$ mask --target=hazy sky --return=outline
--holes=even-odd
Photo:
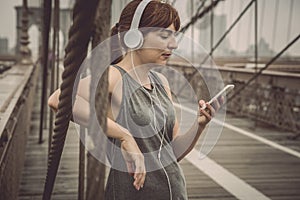
[[[2,0],[1,2],[0,11],[1,15],[0,20],[0,28],[1,26],[0,33],[0,37],[7,37],[9,40],[9,47],[12,47],[13,44],[16,43],[11,41],[15,40],[16,20],[16,12],[14,8],[15,5],[21,5],[22,0]]]
[[[258,21],[259,33],[270,45],[274,49],[277,51],[281,50],[287,43],[297,36],[300,32],[299,20],[300,18],[300,0],[270,0],[265,0],[265,4],[263,5],[263,1],[259,1],[259,6],[258,11],[259,17]],[[2,0],[0,8],[1,17],[0,20],[0,37],[5,37],[9,39],[9,46],[11,49],[15,44],[16,28],[16,13],[14,6],[22,4],[22,0]],[[253,40],[253,16],[253,7],[243,18],[242,22],[229,34],[229,42],[231,47],[237,50],[245,50],[249,44],[251,44]],[[227,14],[227,29],[242,9],[251,1],[249,0],[226,0],[220,3],[214,14]],[[176,6],[181,16],[183,26],[188,20],[189,15],[186,5],[189,0],[176,0]],[[289,50],[294,54],[300,55],[300,40]],[[61,0],[61,7],[71,7],[73,0]],[[275,14],[275,6],[277,1],[278,1],[278,14],[276,18]],[[290,13],[292,14],[291,28],[288,29]],[[33,3],[37,4],[39,0],[29,0],[29,5]],[[293,7],[291,11],[291,3],[293,1]],[[195,35],[198,35],[197,29]],[[194,0],[194,2],[198,2],[198,0]],[[261,26],[261,22],[263,22],[263,26]],[[264,5],[264,10],[261,9]]]
[[[300,0],[258,0],[258,38],[262,37],[270,46],[275,52],[279,52],[281,50],[291,41],[300,34],[300,27],[299,23],[300,17]],[[254,3],[252,6],[245,14],[227,37],[230,45],[235,51],[243,51],[247,49],[249,45],[254,43]],[[217,15],[226,15],[226,30],[231,25],[241,12],[250,2],[250,0],[226,0],[219,3],[219,4],[214,12]],[[188,0],[177,0],[176,4],[182,18],[183,24],[189,21],[187,9],[182,9]],[[289,49],[289,53],[300,56],[300,39]],[[278,10],[276,17],[276,4],[278,1]],[[289,20],[291,16],[290,26],[289,29]],[[215,43],[218,39],[220,38],[215,38]],[[200,1],[194,0],[195,3]],[[200,33],[195,33],[196,35]]]
[[[14,46],[15,45],[16,31],[16,11],[14,7],[22,5],[22,0],[1,0],[0,13],[1,13],[0,22],[0,28],[1,26],[0,33],[0,37],[5,37],[9,39],[9,46],[10,48]],[[62,8],[71,7],[74,0],[61,0],[60,3]],[[40,1],[41,0],[28,0],[29,7],[31,5],[38,5]]]

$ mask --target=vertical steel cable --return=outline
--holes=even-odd
[[[277,28],[278,18],[278,13],[279,7],[278,3],[279,5],[279,0],[276,0],[275,5],[275,11],[274,15],[275,15],[274,19],[273,28],[272,39],[271,48],[275,53],[275,49],[276,35]]]
[[[54,91],[55,85],[55,74],[56,52],[57,54],[56,50],[58,30],[59,29],[58,24],[59,19],[58,16],[59,9],[58,4],[59,4],[59,0],[55,0],[54,3],[54,11],[53,32],[52,49],[52,53],[50,61],[51,69],[50,88],[50,93],[51,95]],[[53,124],[53,116],[54,118],[53,112],[50,111],[49,128],[49,139],[48,143],[49,145],[48,152],[50,152],[51,140],[52,140]]]
[[[59,32],[58,30],[56,41],[57,43],[56,48],[57,46],[56,53],[56,65],[55,69],[56,73],[55,78],[55,88],[58,88],[59,86],[59,72],[60,56],[60,41]],[[57,23],[57,26],[59,30],[60,24],[60,12],[59,10],[56,14],[58,19],[56,23]],[[61,1],[57,0],[56,5],[57,3],[57,7],[60,11],[59,7],[60,9],[60,2]]]
[[[288,30],[287,35],[287,44],[289,40],[291,35],[291,29],[292,25],[291,27],[292,22],[293,12],[294,4],[294,0],[291,0],[290,5],[289,17],[288,21],[288,25],[287,32]]]
[[[213,8],[217,6],[221,1],[225,1],[223,0],[214,0],[216,1],[212,1],[212,2],[209,6],[205,7],[201,13],[196,13],[187,24],[180,29],[180,32],[183,33],[188,30],[188,28],[192,25],[194,25],[197,21],[197,20],[202,18],[206,14]]]
[[[240,36],[241,30],[240,30],[242,25],[240,24],[242,23],[239,23],[236,28],[237,30],[236,45],[237,43],[236,48],[237,49],[241,48],[240,47]],[[238,13],[240,10],[242,10],[243,6],[243,1],[239,1]],[[251,20],[250,21],[249,25],[251,28]],[[250,12],[250,14],[251,17],[251,14]],[[248,32],[249,34],[249,31]],[[250,18],[252,17],[249,18],[252,19]]]
[[[191,44],[191,62],[194,63],[194,35],[195,29],[194,31],[194,26],[192,26],[191,31],[191,39],[192,37]],[[191,17],[193,16],[194,10],[194,4],[193,0],[190,0],[191,6]]]
[[[252,14],[252,11],[253,13],[255,12],[255,8],[254,8],[254,12],[252,10],[249,10],[249,18],[248,29],[247,40],[249,47],[251,44],[251,39],[252,33],[251,35],[252,31],[252,17],[253,15],[255,19],[255,15],[256,14]],[[255,6],[256,2],[255,0],[254,7],[255,7],[256,5]],[[255,29],[254,27],[254,31],[255,33]],[[239,40],[238,43],[236,44],[239,44]]]
[[[214,8],[212,7],[210,11],[210,15],[211,13],[210,18],[210,52],[212,52],[214,41]],[[213,4],[213,0],[211,0],[211,4]],[[213,53],[211,53],[211,56],[213,56]]]
[[[285,52],[295,43],[300,39],[300,34],[297,35],[299,36],[297,36],[289,43],[278,53],[271,59],[267,62],[263,68],[259,68],[261,69],[256,73],[249,79],[248,79],[246,83],[236,90],[235,91],[227,100],[225,103],[228,103],[236,96],[242,91],[251,83],[260,76],[263,72],[265,70],[272,64]]]
[[[85,141],[85,131],[86,131],[84,127],[80,126],[80,132],[79,149],[79,169],[78,186],[78,200],[84,200],[84,192],[85,170],[85,147],[82,141]]]
[[[40,118],[39,137],[39,143],[41,144],[43,141],[43,130],[44,118],[45,102],[47,87],[47,76],[48,66],[48,62],[49,34],[50,30],[51,14],[51,8],[52,0],[44,0],[43,7],[43,49],[42,54],[43,52],[42,59],[43,73],[42,86],[42,90],[40,112]]]
[[[258,2],[259,1],[255,0],[254,9],[254,50],[255,68],[255,73],[258,73],[258,65],[257,67],[258,61],[258,43],[257,45],[258,39]],[[256,101],[259,101],[256,104],[255,111],[255,115],[258,116],[259,109],[257,105],[260,105],[260,100],[257,92],[253,91],[256,96]],[[254,128],[258,127],[257,126],[257,121],[255,118],[254,123]],[[256,85],[258,89],[258,80],[256,77],[255,82],[255,87]],[[250,30],[249,31],[250,33]]]
[[[200,69],[202,64],[206,62],[209,58],[212,53],[216,50],[221,43],[231,31],[240,20],[242,17],[252,5],[253,4],[255,0],[251,0],[249,3],[235,20],[231,25],[225,32],[214,46],[210,53],[201,61],[199,66],[198,69]],[[195,68],[189,77],[188,80],[189,81],[191,81],[198,72],[197,68],[196,70]],[[186,85],[183,85],[178,91],[176,95],[179,95],[185,89]]]
[[[64,69],[62,76],[62,83],[60,87],[61,91],[59,98],[58,112],[56,116],[54,132],[52,139],[51,148],[48,160],[48,167],[43,196],[43,200],[50,200],[61,156],[65,141],[66,135],[71,117],[72,117],[72,100],[73,86],[76,76],[81,64],[87,55],[87,49],[90,39],[93,21],[98,2],[98,0],[77,0],[74,6],[73,15],[73,23],[69,31],[69,41],[65,50]]]
[[[263,31],[264,25],[263,27],[264,23],[265,11],[265,0],[260,1],[262,2],[261,9],[260,24],[260,35],[259,33],[260,38],[263,38]]]
[[[257,69],[258,55],[258,2],[259,1],[255,0],[254,9],[254,41],[255,49],[254,47],[255,61],[255,72],[257,72],[258,68]]]

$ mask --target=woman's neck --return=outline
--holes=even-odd
[[[124,57],[121,62],[118,63],[118,65],[127,71],[134,79],[147,87],[148,83],[150,86],[150,81],[148,75],[150,68],[147,64],[142,62],[136,54],[135,52],[128,52]]]

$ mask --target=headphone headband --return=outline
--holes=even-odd
[[[131,25],[130,29],[125,33],[124,38],[124,42],[127,47],[131,49],[138,49],[142,47],[143,43],[143,34],[138,30],[140,21],[143,13],[146,7],[152,0],[142,0],[137,7],[134,14]]]
[[[134,14],[130,29],[131,30],[138,29],[141,18],[144,11],[146,7],[152,0],[142,0],[136,9],[135,13]]]

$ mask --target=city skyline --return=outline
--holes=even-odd
[[[300,1],[286,0],[278,0],[278,16],[275,18],[276,10],[276,1],[272,0],[267,0],[263,1],[258,1],[258,41],[264,41],[272,51],[277,52],[281,50],[286,44],[299,34],[300,28],[297,24],[297,19],[300,19],[300,13],[296,12],[300,6]],[[241,20],[228,36],[226,40],[229,48],[237,52],[243,52],[250,48],[254,41],[254,18],[253,16],[254,10],[252,6]],[[0,32],[0,38],[8,38],[8,43],[9,49],[14,48],[16,41],[16,12],[13,6],[19,6],[22,4],[22,0],[11,0],[13,1],[2,2],[0,10],[3,16],[8,16],[6,21],[4,17],[0,20],[0,26],[3,27]],[[251,1],[241,0],[232,0],[221,2],[220,4],[214,11],[215,16],[225,16],[226,18],[225,22],[226,24],[222,30],[227,29],[241,12],[241,10]],[[189,20],[191,15],[190,8],[190,0],[184,1],[176,1],[175,6],[177,8],[182,20],[182,25],[185,25]],[[38,31],[37,27],[30,27],[29,32],[31,42],[30,46],[36,49],[37,43],[34,39]],[[300,46],[299,42],[292,46],[288,52],[295,56],[300,56]],[[200,38],[199,24],[194,26],[194,39],[198,42]],[[72,8],[73,0],[62,1],[61,8]],[[39,0],[29,1],[29,6],[33,4],[38,4]],[[191,35],[191,28],[184,34],[189,38]],[[200,44],[204,44],[208,41],[200,41]],[[291,12],[291,4],[293,1],[293,9]],[[214,42],[218,41],[219,38],[214,38]],[[288,19],[293,19],[291,20],[288,24]],[[214,27],[215,30],[220,27]],[[217,35],[222,35],[222,33],[218,33]],[[290,22],[290,28],[288,28],[289,24]]]

